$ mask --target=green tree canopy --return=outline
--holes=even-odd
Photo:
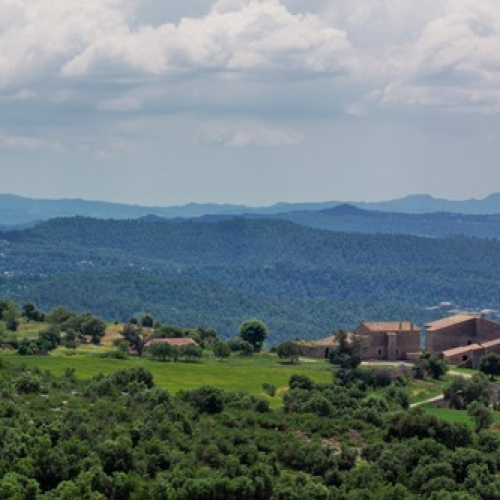
[[[338,330],[335,335],[338,346],[330,351],[329,358],[330,363],[338,365],[343,369],[355,369],[361,362],[361,340],[356,338],[350,340],[347,333],[343,330]]]
[[[496,376],[500,375],[500,356],[497,354],[492,352],[487,354],[481,359],[479,367],[480,371],[485,374],[489,376],[491,380],[494,380]]]
[[[299,359],[298,357],[302,355],[302,351],[299,345],[292,341],[288,340],[280,344],[276,347],[276,353],[280,359],[289,359],[291,364],[298,363]]]
[[[240,337],[244,340],[250,343],[254,348],[255,352],[260,352],[262,348],[263,344],[269,333],[266,325],[261,321],[257,319],[253,318],[245,321],[240,325],[239,332]]]

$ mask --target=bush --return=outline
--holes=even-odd
[[[41,382],[40,378],[33,374],[29,372],[24,372],[26,373],[21,374],[15,382],[15,387],[18,393],[23,393],[27,394],[32,393],[36,393],[40,392],[41,386]]]

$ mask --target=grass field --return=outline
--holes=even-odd
[[[443,393],[445,389],[449,386],[453,377],[447,374],[442,380],[435,380],[431,379],[423,380],[414,380],[409,387],[410,402],[413,403],[426,400]]]
[[[458,423],[465,423],[469,425],[474,426],[474,420],[468,415],[466,410],[459,410],[443,408],[438,408],[431,406],[422,406],[422,409],[427,413],[435,416],[441,419],[449,422]],[[494,412],[494,423],[500,423],[500,412]]]
[[[147,358],[130,357],[126,360],[119,360],[86,353],[69,356],[58,355],[56,351],[55,355],[45,356],[20,356],[12,354],[1,354],[0,358],[12,364],[25,365],[29,368],[36,366],[43,370],[47,370],[55,374],[62,374],[69,367],[74,368],[78,378],[88,379],[98,373],[109,374],[124,368],[143,367],[152,373],[156,384],[174,393],[179,391],[197,388],[203,385],[210,385],[227,391],[245,391],[255,395],[268,397],[273,407],[281,404],[281,398],[277,396],[270,398],[264,394],[262,387],[264,383],[272,384],[282,391],[286,389],[291,375],[296,374],[306,375],[318,383],[329,383],[332,378],[332,367],[325,362],[294,365],[280,362],[276,356],[267,354],[256,355],[247,359],[235,356],[223,361],[207,357],[198,363],[170,362],[160,362]]]

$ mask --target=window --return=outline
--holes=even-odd
[[[468,360],[468,356],[467,355],[463,355],[462,357],[462,361],[467,361]]]

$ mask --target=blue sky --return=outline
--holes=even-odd
[[[153,205],[174,205],[193,201],[261,205],[280,201],[379,200],[420,192],[454,199],[483,196],[500,189],[500,3],[494,0],[315,0],[168,0],[88,0],[84,3],[61,0],[0,0],[0,192],[50,198],[77,197]]]

